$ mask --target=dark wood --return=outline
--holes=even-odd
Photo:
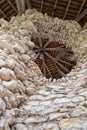
[[[69,0],[67,6],[67,7],[64,14],[63,19],[64,20],[65,19],[70,6],[72,0]]]
[[[14,10],[17,14],[17,10],[10,0],[7,0],[8,2]]]
[[[87,13],[87,8],[85,9],[84,9],[82,13],[78,16],[76,17],[76,21],[79,22]]]
[[[31,2],[31,0],[26,0],[26,4],[28,9],[32,9]]]

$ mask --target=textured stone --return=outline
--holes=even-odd
[[[80,96],[79,96],[72,98],[72,102],[76,103],[74,102],[80,102],[85,100],[84,97]]]

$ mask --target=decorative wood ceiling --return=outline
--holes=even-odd
[[[69,19],[71,20],[76,19],[83,27],[84,23],[87,21],[87,0],[22,0],[20,1],[25,1],[26,5],[25,6],[26,9],[30,7],[33,8],[38,9],[36,10],[43,12],[41,13],[46,13],[51,16],[54,17],[58,17],[65,20],[65,19]],[[15,15],[17,15],[17,10],[16,1],[14,0],[0,0],[0,18],[2,18],[2,17],[6,19],[6,20],[10,20],[11,17]]]

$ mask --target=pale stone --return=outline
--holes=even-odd
[[[41,90],[37,93],[43,96],[47,96],[50,95],[50,92],[48,92],[45,90]]]
[[[28,88],[30,87],[26,88],[26,93],[31,96],[36,94],[36,89],[32,88]]]
[[[11,69],[14,69],[16,62],[14,59],[8,58],[6,61],[7,67]]]
[[[49,120],[57,120],[61,118],[66,117],[67,113],[54,113],[49,115]]]
[[[34,96],[30,96],[29,99],[29,100],[38,101],[43,101],[44,99],[44,97],[40,95],[32,95]]]
[[[72,102],[76,103],[74,102],[80,102],[85,100],[85,98],[81,96],[77,96],[73,98],[72,97]]]
[[[61,98],[59,99],[55,99],[54,102],[56,104],[63,103],[67,103],[71,101],[70,99],[66,98]]]
[[[22,124],[17,124],[12,128],[19,130],[28,130],[26,126]]]
[[[5,88],[15,93],[16,92],[18,92],[18,88],[17,83],[15,80],[11,80],[11,81],[6,82],[8,81],[3,81],[3,83],[2,83]]]
[[[28,118],[22,122],[26,123],[24,124],[32,123],[36,123],[34,124],[38,123],[41,123],[47,121],[47,118],[43,117],[38,118],[40,117],[31,117],[29,118]]]
[[[76,118],[73,118],[69,119],[64,119],[60,121],[59,125],[62,130],[68,129],[71,125],[72,126],[79,125],[80,126],[84,124],[84,121],[81,120]]]
[[[4,60],[0,59],[0,67],[2,67],[6,65],[6,62]]]
[[[2,80],[6,80],[7,81],[11,79],[9,78],[13,78],[11,77],[15,78],[14,72],[11,70],[3,67],[3,68],[0,69],[0,77]]]
[[[82,96],[87,99],[87,90],[78,94],[80,95],[81,96]]]

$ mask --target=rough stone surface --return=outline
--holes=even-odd
[[[46,15],[43,15],[34,10],[28,10],[21,16],[13,17],[9,23],[2,19],[1,18],[0,23],[0,130],[41,130],[87,130],[87,29],[82,30],[79,24],[75,21],[63,21],[57,18],[52,19]],[[36,55],[32,50],[35,44],[31,42],[31,35],[36,34],[39,29],[40,36],[44,37],[46,36],[52,40],[56,39],[61,41],[68,46],[72,47],[74,53],[74,57],[78,64],[72,69],[70,73],[60,79],[54,79],[53,81],[50,79],[46,79],[42,74],[39,68],[34,61]],[[52,29],[50,32],[47,30]]]

